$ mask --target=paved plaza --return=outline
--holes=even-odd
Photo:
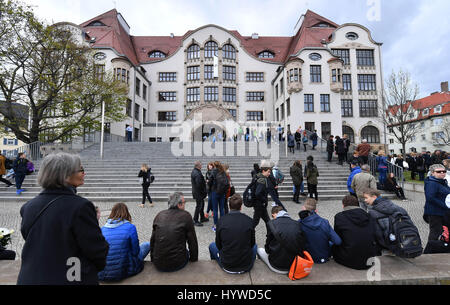
[[[0,202],[0,227],[5,227],[17,231],[13,234],[12,243],[8,248],[17,252],[16,259],[20,259],[22,249],[24,242],[20,232],[21,219],[20,214],[20,209],[24,202]],[[154,207],[151,207],[147,204],[145,208],[140,207],[137,201],[135,204],[127,203],[132,217],[132,222],[136,225],[140,242],[149,241],[151,236],[153,220],[157,213],[167,208],[167,202],[156,202]],[[398,200],[394,200],[395,203],[407,210],[419,230],[424,248],[427,241],[429,228],[422,218],[425,201],[425,197],[423,193],[415,192],[405,192],[409,201],[403,202]],[[208,245],[215,240],[215,234],[211,228],[213,224],[212,219],[203,227],[195,227],[199,246],[199,260],[209,260]],[[320,202],[320,194],[319,192],[318,214],[323,217],[329,220],[330,224],[334,226],[334,215],[342,211],[342,205],[340,200],[333,200]],[[104,225],[111,209],[115,202],[93,203],[99,207],[102,212],[102,216],[100,220],[100,226]],[[265,241],[266,229],[262,219],[256,229],[256,240],[258,247],[264,247]],[[298,219],[298,213],[301,207],[291,201],[283,202],[288,210],[290,216],[294,219]],[[195,203],[189,200],[186,205],[186,210],[193,214],[195,207]],[[253,209],[243,207],[243,212],[251,217],[253,214]],[[301,196],[301,202],[304,202],[305,198]],[[146,260],[150,260],[148,256]]]

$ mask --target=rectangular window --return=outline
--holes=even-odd
[[[223,79],[226,80],[235,81],[236,79],[236,67],[232,66],[223,66]]]
[[[236,88],[228,87],[224,87],[223,90],[223,102],[236,103]]]
[[[132,101],[129,99],[127,99],[126,108],[126,115],[130,117],[132,117],[131,112],[132,114]]]
[[[284,93],[284,78],[281,78],[280,83],[280,95],[283,95]]]
[[[263,112],[259,111],[248,111],[247,114],[247,120],[250,121],[263,121]]]
[[[145,125],[147,121],[146,117],[147,119],[147,109],[144,108],[143,111],[143,122]]]
[[[204,90],[205,102],[214,102],[218,101],[218,87],[205,87]]]
[[[177,81],[176,72],[159,72],[159,82],[175,82]]]
[[[359,91],[376,91],[376,75],[372,74],[361,74],[363,75],[358,75],[358,85]]]
[[[305,94],[304,97],[304,111],[307,112],[314,112],[314,95],[312,94]]]
[[[278,100],[279,95],[278,84],[275,86],[275,90],[276,100]]]
[[[144,83],[143,86],[143,95],[142,97],[146,102],[147,98],[147,87]]]
[[[291,113],[290,104],[290,99],[291,98],[287,99],[286,104],[287,112],[287,116],[289,117]]]
[[[136,94],[136,95],[140,96],[140,87],[141,83],[140,79],[136,78],[135,84]]]
[[[199,87],[195,87],[193,88],[187,88],[187,102],[199,102],[200,100],[200,89]]]
[[[264,101],[265,92],[247,92],[247,101],[254,101],[258,102],[260,101]]]
[[[321,112],[330,112],[330,95],[326,94],[321,94],[320,96],[320,100]]]
[[[279,121],[280,121],[279,112],[279,108],[276,108],[276,120]]]
[[[177,96],[176,92],[170,91],[172,92],[159,92],[159,96],[158,101],[161,102],[173,102],[177,100]]]
[[[378,117],[378,113],[377,100],[361,100],[359,101],[360,105],[360,117]]]
[[[229,109],[229,113],[231,114],[233,118],[236,118],[237,114],[236,109]]]
[[[158,121],[176,121],[176,112],[174,111],[171,111],[167,112],[158,112]]]
[[[129,82],[129,71],[128,71],[124,69],[119,68],[115,68],[114,71],[114,79],[128,84]]]
[[[105,65],[101,65],[98,64],[94,65],[94,70],[95,78],[101,80],[105,79],[104,78],[105,72]]]
[[[310,68],[310,81],[313,83],[320,83],[321,81],[321,66],[319,65],[311,65]]]
[[[340,58],[344,61],[344,65],[350,65],[350,53],[348,49],[332,49],[332,54]]]
[[[357,60],[357,65],[360,66],[373,66],[375,65],[374,58],[374,51],[372,50],[356,50]]]
[[[215,79],[214,78],[214,66],[212,65],[206,65],[204,67],[205,71],[204,72],[206,81],[207,80]]]
[[[196,80],[200,80],[200,66],[191,66],[187,68],[187,80],[190,81]]]
[[[135,103],[135,111],[134,115],[135,119],[139,121],[140,119],[140,105],[139,105]]]
[[[342,75],[343,79],[343,90],[346,91],[352,91],[352,85],[351,74],[344,74]]]
[[[247,72],[246,75],[246,81],[249,82],[264,82],[264,73],[262,72]]]
[[[353,117],[353,104],[352,100],[341,100],[341,111],[342,117]]]
[[[394,139],[389,139],[389,143],[392,144],[394,144]]]
[[[300,69],[296,68],[292,69],[290,69],[288,73],[288,79],[287,77],[288,83],[299,82],[300,82]]]

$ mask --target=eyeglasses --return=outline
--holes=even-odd
[[[442,170],[440,171],[433,171],[436,173],[446,173],[446,170]]]
[[[76,172],[81,173],[79,172],[84,173],[85,173],[85,171],[83,167],[81,167],[81,169]]]

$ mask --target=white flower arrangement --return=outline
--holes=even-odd
[[[0,248],[4,248],[9,244],[11,240],[11,236],[14,232],[14,230],[12,230],[4,228],[0,228]]]

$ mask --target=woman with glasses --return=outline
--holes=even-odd
[[[430,226],[428,241],[437,240],[439,239],[443,232],[443,216],[450,211],[450,188],[445,180],[446,174],[446,168],[441,164],[435,164],[430,167],[431,176],[430,176],[425,179],[425,195],[426,199],[424,211],[424,219]]]
[[[100,229],[94,205],[88,200],[76,194],[76,188],[84,184],[85,174],[79,156],[65,153],[49,154],[42,162],[37,181],[44,191],[21,207],[20,214],[22,218],[21,227],[21,232],[25,242],[22,253],[21,267],[18,278],[17,284],[22,285],[98,285],[97,273],[101,271],[105,266],[109,247]]]

